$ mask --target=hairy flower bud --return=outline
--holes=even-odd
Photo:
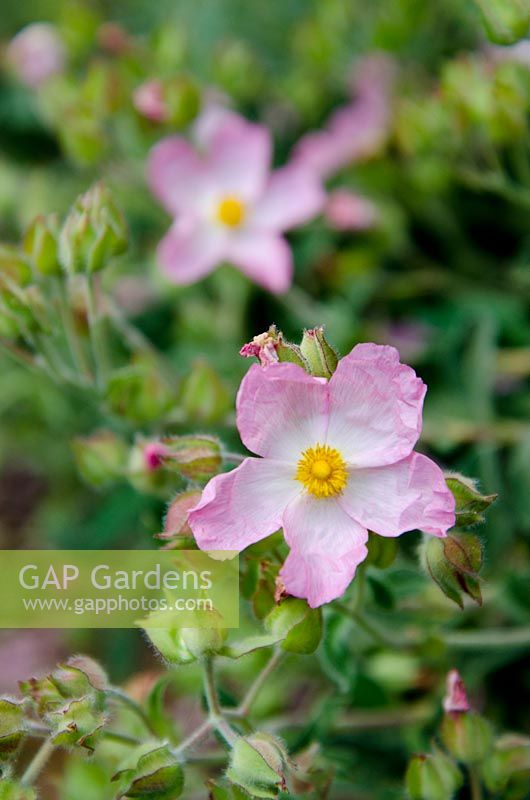
[[[481,762],[491,750],[493,742],[492,730],[488,721],[473,711],[461,713],[453,712],[445,715],[441,727],[441,738],[449,753],[459,761],[465,764],[471,764]]]
[[[164,521],[164,531],[156,536],[166,543],[163,549],[175,549],[186,542],[188,537],[192,538],[192,533],[188,523],[188,512],[199,503],[202,493],[197,490],[189,490],[180,493],[172,500],[168,507]]]
[[[116,414],[139,424],[144,424],[161,418],[175,402],[175,391],[172,384],[161,371],[158,364],[146,358],[137,358],[132,364],[119,370],[112,375],[108,383],[106,400],[111,410]]]
[[[282,742],[278,739],[269,734],[257,732],[243,738],[239,738],[234,744],[231,755],[230,764],[226,774],[229,780],[242,788],[252,796],[262,798],[276,798],[280,789],[285,789],[285,777],[289,764],[288,755]]]
[[[308,365],[301,353],[300,347],[284,339],[282,332],[277,329],[275,325],[271,325],[268,331],[254,337],[252,341],[244,345],[240,351],[240,355],[244,357],[257,357],[262,367],[265,367],[272,363],[283,362],[294,363],[309,371]]]
[[[59,227],[59,221],[56,213],[45,216],[41,215],[35,218],[26,231],[23,242],[23,248],[37,272],[46,275],[60,274],[61,268],[59,261],[58,245]]]
[[[486,787],[490,792],[503,797],[507,796],[521,799],[527,796],[528,782],[530,775],[530,738],[513,734],[506,734],[496,741],[492,752],[482,765],[483,774]]]
[[[22,706],[15,701],[8,698],[0,698],[0,765],[15,755],[18,751],[25,735],[24,720],[24,716]]]
[[[212,619],[212,612],[197,612],[197,625],[210,623],[211,627],[179,627],[175,621],[175,626],[156,627],[156,617],[147,618],[140,626],[145,632],[152,643],[166,662],[170,664],[181,664],[190,663],[204,657],[213,655],[221,650],[227,635],[226,630],[216,626],[217,619]]]
[[[527,35],[530,24],[530,10],[525,0],[476,0],[482,14],[483,20],[489,39],[497,44],[507,45],[512,44]]]
[[[270,633],[279,639],[282,649],[292,652],[307,654],[314,652],[320,643],[322,632],[322,616],[320,610],[310,608],[305,601],[297,598],[289,598],[276,605],[265,619],[265,626]]]
[[[459,713],[469,711],[470,707],[464,683],[458,671],[452,669],[447,676],[447,691],[443,703],[443,708],[446,713]]]
[[[433,754],[421,754],[413,756],[409,764],[405,778],[407,791],[412,800],[450,800],[464,781],[457,765],[448,757],[438,750]]]
[[[89,273],[101,270],[112,258],[121,254],[127,249],[128,235],[125,221],[109,190],[102,183],[98,183],[77,199],[64,224],[59,237],[59,253],[62,266],[69,273],[85,272]]]
[[[126,761],[126,766],[113,776],[112,781],[118,783],[119,789],[117,796],[117,800],[121,798],[145,798],[145,800],[176,800],[181,794],[183,788],[184,778],[182,768],[168,746],[157,747],[152,743],[147,743],[134,752]]]
[[[23,786],[19,783],[13,780],[2,777],[0,781],[0,800],[37,800],[37,794],[33,788]]]
[[[338,364],[338,355],[328,342],[325,336],[323,327],[305,330],[300,347],[301,353],[308,364],[310,374],[317,377],[331,378]]]
[[[449,534],[444,540],[432,537],[426,537],[421,545],[420,558],[426,570],[447,597],[463,608],[463,594],[467,594],[473,600],[480,605],[482,601],[479,579],[479,572],[481,568],[483,559],[483,552],[481,543],[477,536],[469,533]]]
[[[221,449],[219,441],[213,437],[205,436],[171,436],[161,440],[161,449],[160,454],[161,464],[168,469],[176,471],[189,480],[203,482],[208,480],[218,473],[222,464]]]
[[[125,442],[113,432],[108,430],[101,430],[87,437],[78,437],[73,441],[72,446],[77,467],[83,479],[89,484],[96,487],[100,487],[119,479],[125,472],[128,450]]]
[[[224,384],[215,370],[206,361],[198,360],[194,364],[181,386],[180,397],[180,405],[189,419],[206,424],[212,424],[222,419],[230,407],[230,396]]]
[[[445,477],[447,486],[451,491],[455,499],[456,507],[456,527],[465,527],[476,524],[481,524],[484,520],[484,513],[488,508],[497,498],[497,494],[483,495],[477,489],[476,482],[457,473],[446,473]]]
[[[52,733],[52,743],[58,746],[69,747],[79,746],[89,751],[93,751],[108,720],[96,697],[88,695],[79,699],[70,700],[61,707],[47,713],[44,718]]]

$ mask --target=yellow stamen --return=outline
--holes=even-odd
[[[326,445],[317,444],[303,452],[297,466],[296,479],[300,481],[309,492],[319,498],[336,496],[342,492],[346,485],[348,477],[346,464],[339,451]]]
[[[245,215],[245,205],[236,196],[230,195],[226,195],[220,202],[217,209],[217,220],[228,227],[238,227],[243,222]]]

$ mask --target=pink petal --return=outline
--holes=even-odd
[[[181,217],[170,229],[159,245],[157,252],[158,260],[168,278],[178,284],[187,284],[195,282],[210,272],[223,258],[223,253],[226,246],[226,238],[221,230],[198,223],[188,217]]]
[[[245,230],[235,235],[230,242],[226,256],[228,260],[237,266],[253,281],[267,290],[274,293],[279,294],[286,292],[292,283],[293,268],[291,251],[286,241],[281,237],[271,233],[254,230]]]
[[[354,576],[357,565],[363,561],[367,554],[366,543],[368,535],[367,530],[351,518],[343,509],[336,498],[318,499],[304,492],[294,499],[286,509],[283,517],[284,535],[291,548],[291,552],[280,574],[288,592],[296,596],[307,598],[310,605],[315,607],[342,595]]]
[[[327,386],[325,380],[311,377],[299,366],[289,363],[274,363],[264,369],[257,364],[251,366],[241,384],[237,398],[237,425],[243,442],[248,449],[260,455],[281,460],[295,465],[304,450],[319,442],[324,442],[327,423]]]
[[[447,487],[441,469],[429,458],[414,452],[402,461],[385,466],[351,471],[348,483],[339,500],[344,510],[362,525],[383,536],[394,537],[411,530],[418,529],[442,538],[455,523],[455,502],[452,494]]]
[[[204,550],[241,550],[281,528],[283,512],[286,506],[300,491],[300,484],[294,479],[292,467],[273,460],[248,458],[235,470],[215,477],[205,486],[200,503],[189,514],[188,521],[199,547]]]
[[[264,189],[270,166],[272,145],[269,132],[266,127],[249,122],[239,115],[231,113],[222,115],[221,122],[216,128],[211,137],[208,164],[218,189],[224,193],[236,195],[247,202],[256,200]]]
[[[147,175],[150,188],[153,193],[164,205],[170,213],[189,212],[197,207],[203,198],[208,182],[206,168],[197,154],[190,144],[182,138],[174,136],[162,140],[150,151],[147,168]]]
[[[259,200],[252,217],[253,226],[270,230],[284,231],[303,224],[307,222],[317,215],[324,206],[326,196],[321,184],[313,172],[294,165],[289,165],[273,172],[264,193],[263,197]]]
[[[421,415],[426,386],[416,375],[413,369],[399,362],[399,353],[395,348],[368,343],[357,345],[347,356],[340,360],[336,371],[330,381],[330,418],[327,443],[340,451],[347,462],[356,467],[370,467],[393,463],[410,454],[421,432]]]

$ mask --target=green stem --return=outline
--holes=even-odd
[[[236,711],[236,715],[243,717],[248,714],[256,698],[269,677],[282,660],[285,654],[284,651],[276,650],[273,654],[262,670],[251,685]]]
[[[31,786],[36,780],[52,754],[54,749],[54,745],[50,739],[46,739],[41,746],[29,764],[22,776],[20,782],[22,786]]]
[[[123,691],[117,687],[113,687],[106,690],[106,694],[111,698],[116,700],[121,703],[135,714],[143,723],[149,732],[157,737],[157,733],[154,729],[149,718],[144,710],[136,701]]]
[[[95,363],[97,387],[100,391],[104,391],[107,382],[109,370],[109,363],[106,342],[102,329],[102,320],[99,313],[94,288],[94,278],[91,274],[84,276],[84,287],[88,320],[94,361]]]
[[[177,756],[181,755],[188,749],[197,743],[208,733],[212,730],[213,726],[211,719],[207,719],[194,731],[180,743],[177,747],[173,749],[173,753]]]
[[[476,766],[469,766],[469,773],[471,796],[471,800],[483,800],[483,795],[480,777],[477,770]]]
[[[209,718],[212,725],[225,740],[229,746],[232,746],[239,736],[237,734],[223,717],[215,685],[215,680],[213,664],[213,660],[209,658],[205,660],[204,671],[204,686],[206,699],[209,712]]]
[[[57,283],[58,289],[60,314],[64,332],[70,354],[76,371],[80,381],[88,384],[92,383],[93,378],[87,358],[76,328],[75,318],[72,311],[69,291],[61,279]]]
[[[108,740],[127,745],[132,746],[138,746],[143,743],[138,739],[118,732],[112,731],[104,731],[104,738]]]
[[[339,602],[335,602],[335,608],[339,611],[349,617],[360,627],[382,646],[394,649],[408,643],[406,640],[398,641],[391,636],[388,632],[384,631],[368,619],[358,610],[349,607]]]

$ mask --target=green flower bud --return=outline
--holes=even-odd
[[[441,738],[448,751],[459,761],[465,764],[471,764],[483,761],[492,749],[493,739],[490,723],[475,712],[454,713],[445,714],[441,728]]]
[[[0,245],[0,286],[6,283],[21,287],[28,285],[32,279],[32,274],[30,266],[27,259],[17,248],[6,245]]]
[[[59,261],[58,248],[59,224],[57,215],[53,214],[45,216],[41,215],[35,218],[26,231],[23,242],[23,248],[37,272],[46,275],[60,274],[61,268]]]
[[[300,348],[302,355],[309,366],[309,371],[311,375],[318,377],[331,378],[338,364],[338,356],[336,352],[326,340],[323,327],[306,330],[304,333]]]
[[[232,749],[230,763],[226,773],[228,779],[245,790],[253,797],[266,798],[277,798],[280,789],[285,789],[285,776],[289,763],[288,756],[284,746],[280,740],[266,733],[257,732],[236,741]]]
[[[409,764],[405,778],[407,791],[412,800],[450,800],[463,783],[462,775],[458,767],[451,759],[438,750],[434,755],[422,754],[413,756]]]
[[[73,747],[78,746],[90,751],[94,750],[97,743],[108,720],[101,707],[101,703],[98,697],[88,695],[79,699],[71,700],[58,709],[48,712],[44,718],[52,733],[51,741],[54,745],[64,747]]]
[[[203,436],[174,436],[162,438],[161,443],[163,450],[161,457],[161,462],[164,467],[177,472],[189,480],[197,482],[204,482],[208,480],[219,472],[222,464],[221,448],[218,440],[213,437]]]
[[[204,626],[208,624],[212,625],[212,612],[197,612],[197,625],[203,623],[203,627],[181,627],[175,622],[174,626],[156,627],[156,615],[147,618],[140,625],[154,646],[166,662],[174,665],[189,663],[205,657],[213,655],[221,650],[226,639],[227,631],[214,624],[211,628]]]
[[[478,524],[484,522],[484,513],[488,508],[497,498],[497,494],[483,495],[477,489],[476,482],[457,473],[449,473],[445,475],[447,487],[451,490],[455,499],[456,507],[456,527],[466,527],[470,525]]]
[[[90,108],[78,103],[71,105],[67,105],[67,117],[58,119],[59,127],[58,133],[66,155],[75,163],[84,166],[95,164],[103,157],[107,148],[107,141],[103,124]]]
[[[109,407],[115,414],[138,424],[143,424],[161,419],[175,403],[175,391],[170,382],[161,371],[158,365],[148,359],[142,358],[114,373],[108,381],[106,401]]]
[[[530,738],[513,734],[506,734],[498,739],[491,754],[482,765],[482,769],[486,788],[493,793],[506,793],[507,788],[513,789],[513,796],[521,799],[527,796],[527,792],[530,779]],[[522,790],[519,795],[518,789]]]
[[[36,706],[38,713],[42,715],[62,707],[66,700],[79,699],[88,697],[97,705],[102,705],[104,700],[103,691],[107,684],[107,678],[101,667],[92,659],[86,656],[74,656],[64,664],[58,666],[50,675],[40,679],[33,678],[19,683],[19,687],[22,694],[30,698]]]
[[[168,115],[168,121],[177,128],[182,128],[191,123],[195,118],[199,111],[201,98],[199,89],[196,83],[184,74],[167,81],[164,85],[164,100]]]
[[[126,468],[128,449],[126,443],[112,431],[106,430],[101,430],[87,437],[78,437],[71,443],[77,467],[83,479],[89,484],[95,487],[100,487],[111,483],[123,476]]]
[[[199,360],[194,363],[190,372],[182,383],[180,395],[180,405],[188,419],[206,424],[212,424],[222,419],[230,408],[231,402],[229,393],[215,370],[205,361]]]
[[[69,273],[87,272],[89,273],[101,270],[113,258],[123,253],[127,248],[127,230],[124,218],[114,201],[110,192],[102,183],[98,183],[78,198],[66,219],[59,237],[59,255],[62,266]]]
[[[294,598],[289,598],[276,605],[265,619],[265,628],[281,642],[281,646],[284,650],[304,654],[313,653],[319,645],[322,635],[322,617],[320,609],[311,609],[305,600]]]
[[[497,44],[506,45],[512,44],[525,37],[530,26],[530,9],[526,0],[476,0],[482,15],[483,20],[489,39]]]
[[[17,753],[23,740],[25,735],[24,720],[24,715],[21,705],[15,701],[7,698],[0,698],[0,766],[12,757]]]
[[[145,798],[145,800],[176,800],[181,794],[184,782],[183,771],[178,761],[167,746],[156,747],[150,742],[140,748],[127,759],[127,766],[113,776],[112,781],[118,782],[120,788],[117,796],[117,800],[121,798]]]
[[[0,800],[37,800],[37,795],[34,789],[30,787],[23,787],[18,782],[4,778],[0,779]]]
[[[480,540],[474,534],[466,533],[448,535],[444,540],[433,537],[425,537],[420,550],[420,559],[424,567],[446,596],[462,608],[464,607],[463,594],[467,594],[472,599],[480,605],[482,601],[479,579],[479,572],[482,566],[483,556],[483,550]]]

